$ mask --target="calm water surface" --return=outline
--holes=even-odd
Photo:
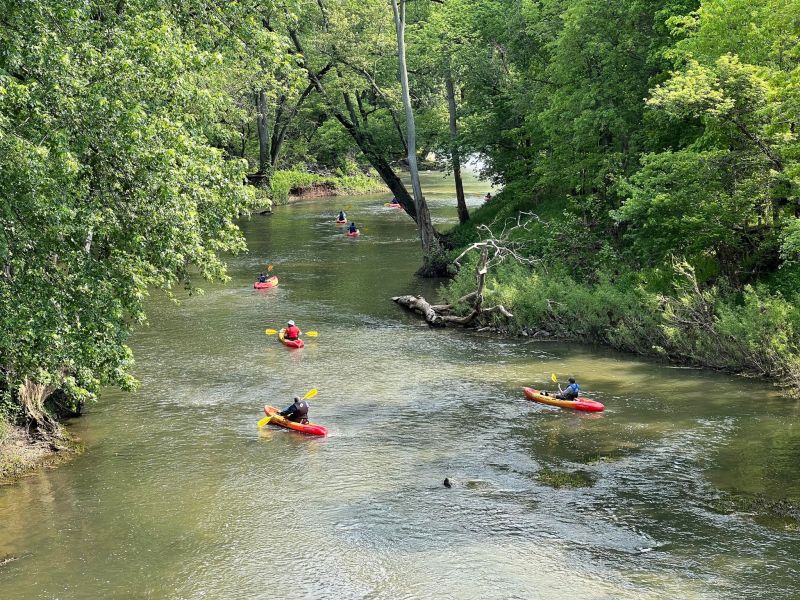
[[[597,348],[525,339],[501,339],[473,332],[431,330],[390,302],[391,295],[413,292],[435,298],[437,283],[414,278],[421,257],[413,224],[403,213],[384,207],[387,195],[302,202],[242,223],[251,252],[229,260],[231,281],[175,304],[156,294],[149,302],[150,325],[132,337],[141,387],[136,393],[107,392],[73,428],[86,441],[87,453],[64,467],[0,490],[0,555],[17,557],[0,568],[0,598],[209,598],[788,598],[800,595],[798,531],[749,513],[719,509],[731,496],[800,501],[800,407],[774,391],[757,396],[765,384],[701,371],[670,367]],[[588,395],[607,404],[601,415],[582,415],[530,403],[521,396],[521,385],[548,386],[550,373],[576,374]],[[312,419],[331,428],[328,439],[315,439],[284,430],[255,428],[265,402],[283,407],[313,386]],[[426,174],[424,183],[439,226],[454,221],[453,187],[438,174]],[[301,350],[289,351],[262,332],[292,319],[320,335]],[[576,471],[592,485],[557,489],[544,484],[547,474]],[[332,222],[340,206],[363,229],[361,238],[348,240]],[[277,289],[254,292],[251,281],[270,262],[281,281]],[[467,187],[471,206],[480,204],[486,185],[472,180]],[[441,486],[446,475],[455,482],[451,490]]]

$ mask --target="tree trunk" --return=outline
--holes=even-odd
[[[406,117],[407,135],[408,160],[418,224],[423,251],[427,261],[435,252],[438,248],[438,241],[432,223],[429,210],[421,189],[416,156],[416,134],[414,117],[411,105],[407,71],[404,35],[405,25],[405,0],[392,0],[392,5],[396,29],[402,98]]]
[[[469,213],[466,205],[461,175],[460,152],[457,136],[457,110],[455,96],[454,83],[452,78],[452,74],[448,72],[445,80],[449,114],[449,124],[451,143],[451,159],[456,189],[457,203],[459,222],[463,224],[469,220]]]
[[[263,176],[267,174],[271,164],[270,157],[270,147],[267,123],[267,104],[266,91],[262,89],[258,91],[256,96],[257,112],[257,121],[259,144],[259,165],[258,174]]]

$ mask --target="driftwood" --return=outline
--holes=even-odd
[[[393,301],[407,308],[424,316],[427,323],[432,327],[444,327],[448,324],[460,325],[465,327],[471,324],[477,317],[493,313],[499,312],[508,318],[513,318],[513,314],[501,305],[497,305],[490,308],[483,308],[483,293],[486,275],[488,271],[488,249],[484,248],[481,253],[481,259],[476,269],[477,283],[477,289],[461,298],[457,303],[432,305],[421,296],[406,295],[393,297]],[[465,303],[470,303],[472,307],[469,313],[463,316],[459,316],[450,314],[454,307]]]
[[[516,224],[510,227],[504,226],[500,234],[495,234],[489,226],[481,225],[478,229],[487,233],[488,237],[482,241],[471,244],[453,262],[459,268],[461,259],[472,251],[480,251],[480,257],[476,269],[476,290],[464,296],[453,304],[431,304],[421,296],[409,295],[392,297],[393,301],[423,316],[430,327],[444,327],[448,324],[459,325],[466,327],[473,323],[478,318],[498,312],[508,319],[513,318],[513,314],[500,304],[487,308],[483,307],[485,280],[489,269],[509,258],[523,264],[533,264],[534,260],[522,254],[523,245],[508,240],[507,235],[519,228],[526,228],[530,221],[539,217],[530,213],[519,213],[516,219]],[[460,316],[451,314],[455,307],[466,305],[472,307],[467,314]],[[522,220],[527,215],[527,220]]]

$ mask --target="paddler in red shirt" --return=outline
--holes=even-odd
[[[289,340],[297,340],[301,334],[301,330],[296,326],[294,320],[289,320],[286,328],[284,334],[284,339]]]

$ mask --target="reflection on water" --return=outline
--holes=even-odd
[[[414,225],[403,213],[383,207],[388,195],[303,202],[242,223],[252,252],[230,260],[231,281],[175,305],[157,296],[149,303],[151,325],[133,338],[141,389],[132,395],[111,391],[75,426],[89,450],[66,467],[0,490],[0,554],[19,557],[0,568],[0,598],[431,598],[653,598],[790,597],[797,592],[793,573],[800,567],[796,533],[779,525],[766,527],[742,512],[719,509],[719,498],[731,493],[800,501],[798,405],[757,383],[697,370],[671,368],[604,349],[523,339],[497,339],[484,333],[431,330],[388,300],[400,292],[435,296],[438,283],[414,278],[420,259]],[[550,373],[575,374],[590,395],[608,406],[602,415],[577,414],[525,401],[520,386],[548,387]],[[275,428],[255,429],[264,403],[282,406],[314,386],[311,419],[329,427],[332,435],[322,440]],[[437,173],[423,175],[436,219],[452,222],[456,214],[450,186]],[[300,351],[289,351],[263,332],[290,320],[320,333]],[[538,476],[542,470],[589,473],[593,486],[550,488]],[[363,230],[360,239],[348,240],[332,223],[340,206]],[[252,280],[270,262],[281,283],[272,290],[253,291]],[[472,180],[467,187],[470,205],[478,205],[487,185]],[[446,475],[455,483],[450,490],[441,485]]]

